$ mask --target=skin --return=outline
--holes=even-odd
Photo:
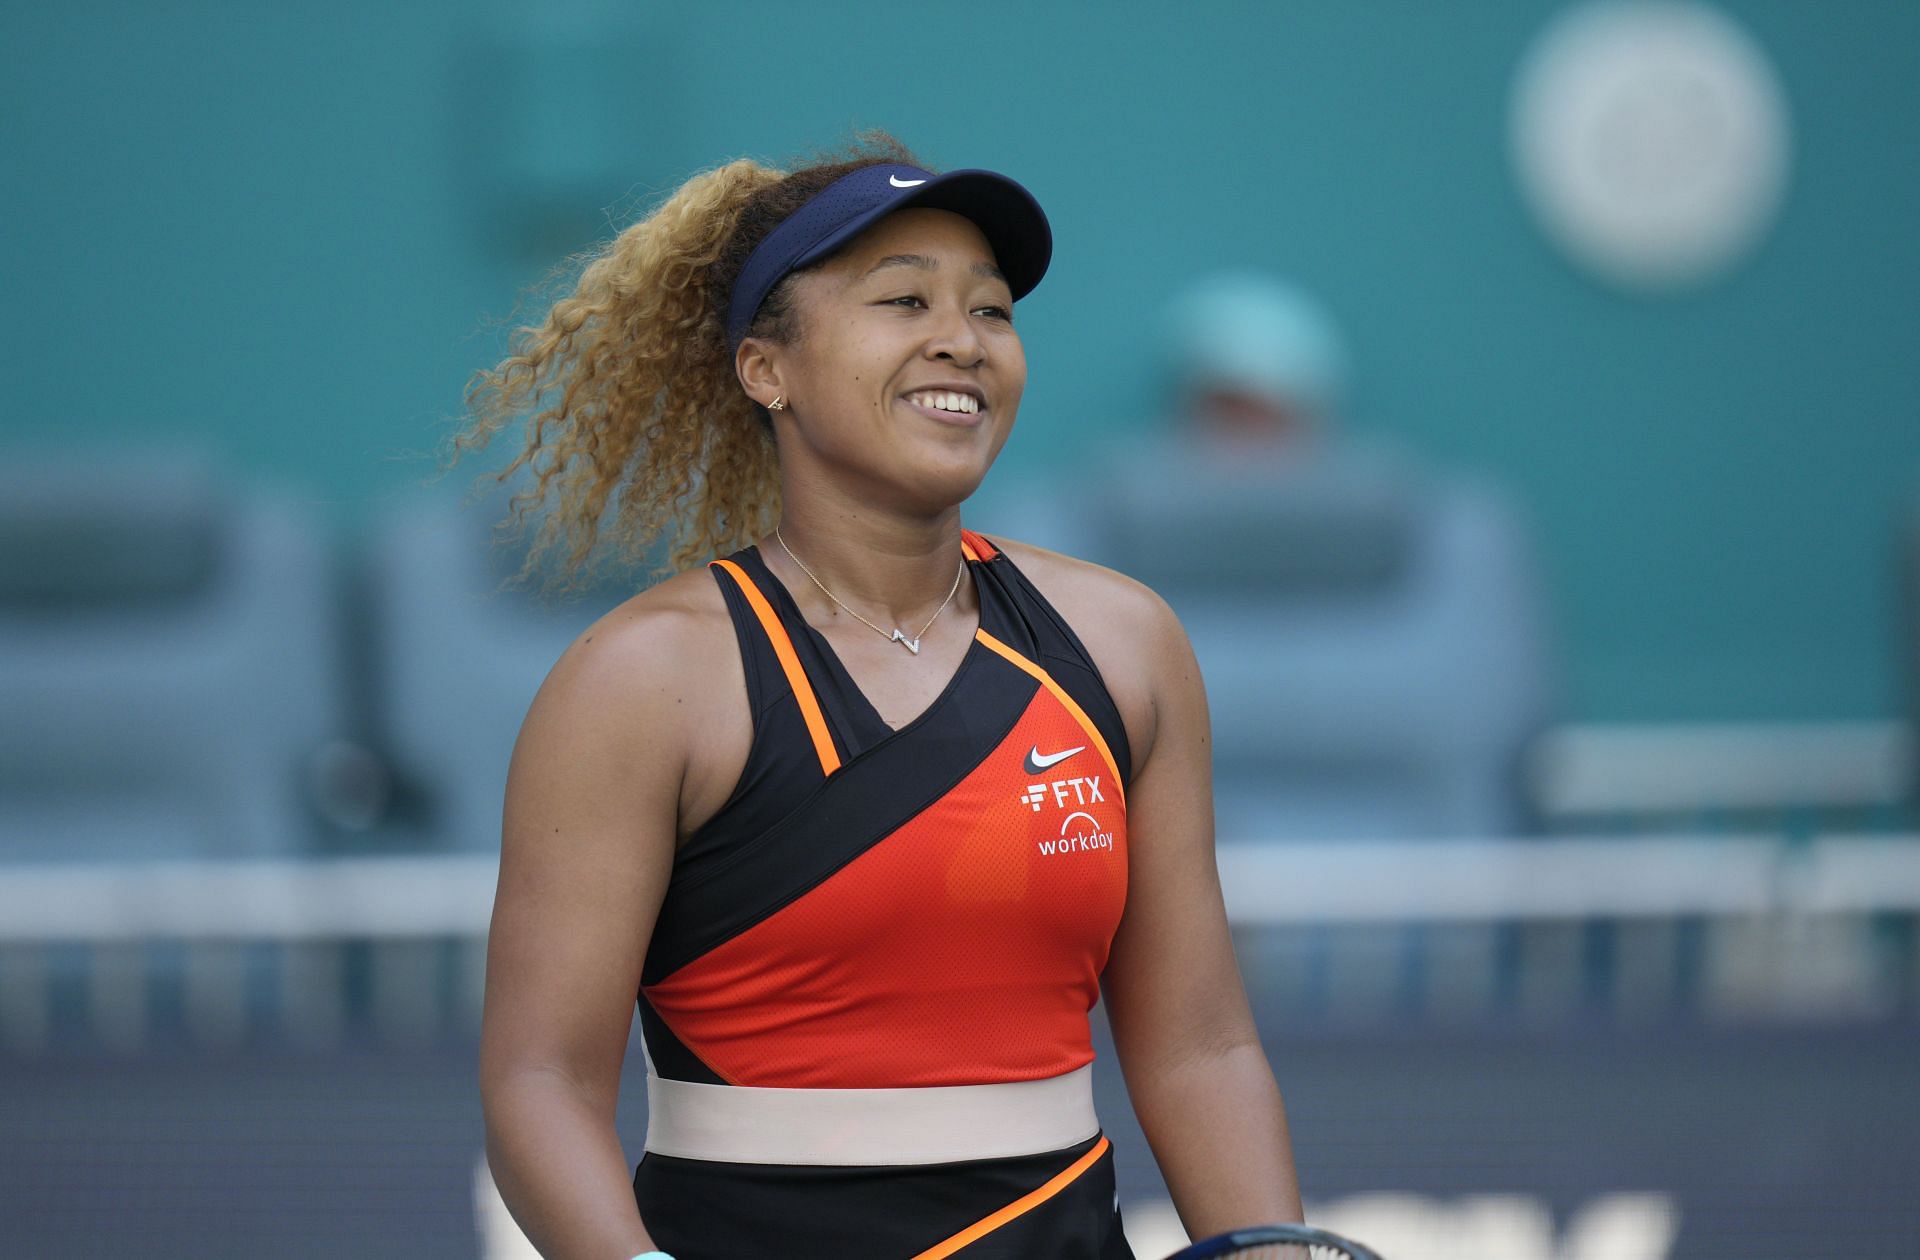
[[[1228,452],[1259,454],[1277,449],[1306,450],[1323,444],[1325,422],[1312,406],[1257,391],[1221,387],[1197,390],[1189,396],[1181,413],[1198,436]]]
[[[585,630],[556,663],[527,712],[508,771],[500,876],[490,934],[480,1065],[490,1164],[506,1204],[544,1256],[603,1260],[650,1249],[613,1119],[643,959],[677,847],[721,808],[747,761],[752,730],[742,667],[726,608],[711,575],[696,569],[629,599]],[[789,400],[774,416],[784,490],[781,534],[824,584],[873,623],[916,630],[947,597],[960,557],[958,504],[978,486],[1012,428],[1027,373],[1008,288],[979,229],[953,213],[912,207],[882,219],[827,262],[795,277],[801,336],[787,346],[748,338],[735,357],[741,386],[758,401]],[[1234,960],[1213,854],[1209,732],[1205,694],[1187,637],[1164,600],[1118,572],[1004,539],[1007,551],[1084,639],[1122,714],[1136,772],[1128,793],[1129,895],[1101,986],[1131,1099],[1189,1233],[1198,1238],[1241,1225],[1303,1217],[1282,1101],[1257,1037]],[[978,624],[978,597],[965,579],[912,656],[835,605],[770,536],[761,554],[887,722],[899,728],[929,706],[958,666]],[[952,423],[920,413],[903,396],[930,383],[974,383],[988,400],[974,423]]]

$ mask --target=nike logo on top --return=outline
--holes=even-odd
[[[924,179],[903,180],[890,174],[889,179],[890,184],[895,187],[903,188],[915,186],[925,183]]]
[[[1085,749],[1085,745],[1079,746],[1051,754],[1041,754],[1035,744],[1031,749],[1025,760],[1025,768],[1029,774],[1036,774],[1069,758]]]

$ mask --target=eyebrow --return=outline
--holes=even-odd
[[[870,276],[882,269],[893,266],[907,266],[922,270],[933,271],[938,269],[938,260],[925,255],[915,254],[895,254],[880,258],[866,274]],[[1006,278],[1000,269],[992,263],[976,261],[968,267],[971,274],[1000,281],[1006,284]]]

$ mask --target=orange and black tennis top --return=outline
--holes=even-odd
[[[1128,746],[1118,711],[1083,643],[1005,554],[980,535],[963,530],[963,549],[979,595],[980,627],[947,687],[919,717],[896,731],[885,723],[752,546],[712,563],[740,643],[753,724],[751,751],[731,799],[679,849],[643,968],[639,1007],[652,1069],[663,1078],[754,1087],[878,1088],[980,1084],[1056,1077],[1092,1061],[1088,1016],[1126,896]]]

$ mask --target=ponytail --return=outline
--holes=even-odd
[[[509,500],[516,526],[552,494],[558,503],[543,519],[516,580],[528,577],[546,554],[562,550],[558,586],[580,585],[597,542],[609,544],[619,562],[636,570],[663,539],[668,543],[666,571],[682,570],[751,542],[771,529],[779,514],[778,462],[767,413],[740,388],[723,324],[733,282],[759,239],[821,189],[860,165],[918,160],[884,131],[863,134],[851,159],[812,162],[791,174],[742,158],[688,179],[652,212],[586,259],[570,294],[553,303],[541,323],[516,329],[508,358],[475,375],[465,396],[471,421],[451,439],[444,468],[524,415],[526,446],[493,480],[502,481],[530,465],[536,482]],[[748,334],[785,342],[798,335],[785,280],[764,302]],[[616,507],[610,523],[602,524],[610,499]]]

